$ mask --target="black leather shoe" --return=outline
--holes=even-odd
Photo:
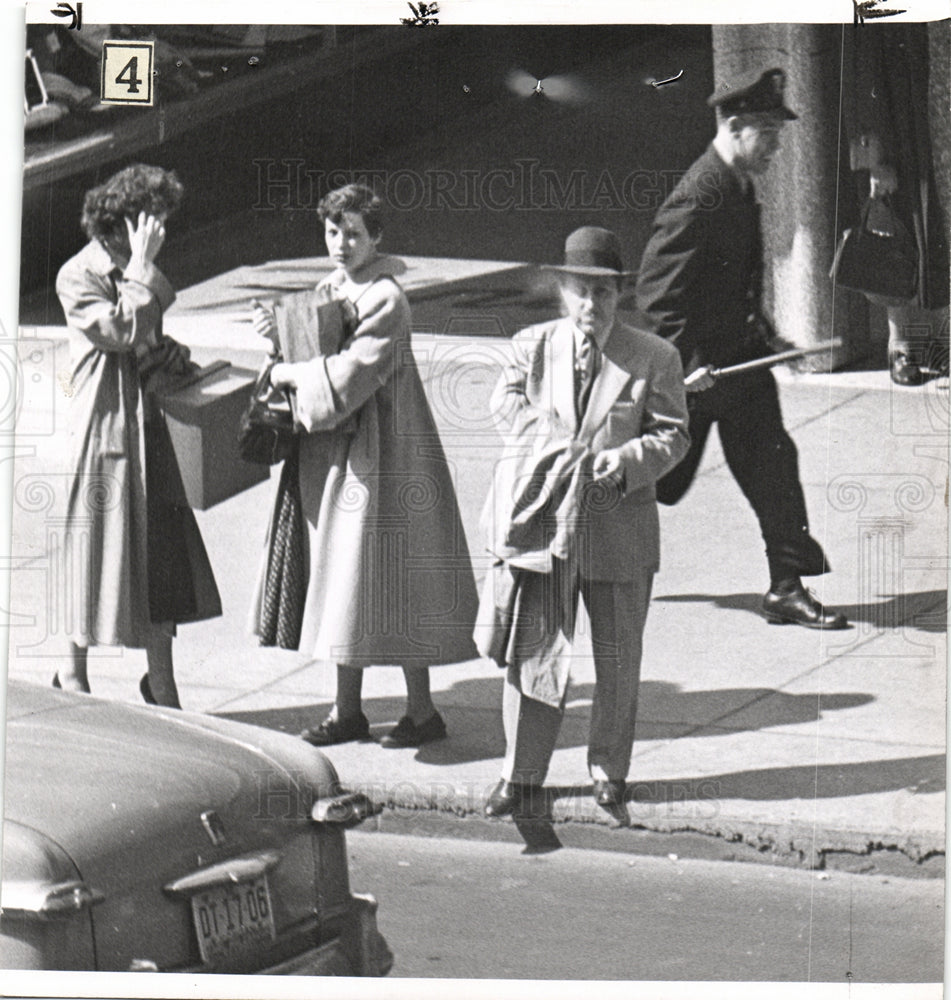
[[[798,624],[809,628],[838,630],[850,627],[847,619],[840,613],[827,609],[813,597],[811,593],[800,585],[787,593],[768,591],[763,600],[763,609],[768,622],[772,624]]]
[[[63,689],[57,672],[53,675],[52,684],[53,689]]]
[[[484,808],[484,815],[489,818],[495,818],[504,816],[520,810],[525,786],[502,779],[497,784],[487,798]]]
[[[312,745],[320,747],[369,738],[369,725],[366,717],[361,713],[355,716],[347,718],[337,718],[329,716],[317,726],[306,729],[300,734],[301,738]]]
[[[418,747],[426,743],[446,738],[447,732],[444,721],[437,711],[423,723],[419,725],[415,724],[410,716],[403,716],[394,728],[380,739],[380,745],[387,748],[403,748]]]
[[[593,793],[595,800],[599,806],[606,807],[618,806],[623,804],[626,790],[626,782],[622,779],[595,779],[593,786]]]
[[[897,352],[890,355],[889,362],[891,380],[897,385],[906,386],[920,386],[926,379],[919,366],[912,361],[905,353]]]

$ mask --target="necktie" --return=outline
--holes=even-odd
[[[593,384],[598,373],[600,354],[599,347],[586,335],[578,347],[575,371],[575,392],[577,416],[580,421],[583,417],[590,397]]]

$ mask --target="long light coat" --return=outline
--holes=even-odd
[[[477,656],[471,637],[477,603],[473,572],[451,475],[411,349],[409,304],[383,258],[374,266],[378,278],[357,300],[358,327],[337,353],[288,366],[296,383],[297,417],[310,432],[301,439],[300,480],[302,506],[307,525],[309,575],[300,648],[309,658],[350,666],[391,665],[419,667],[463,661]],[[334,272],[317,289],[336,296],[343,272]],[[263,573],[255,600],[255,616],[263,598]]]
[[[168,281],[154,265],[120,267],[100,243],[93,241],[65,264],[57,276],[56,289],[67,319],[71,368],[70,437],[68,468],[72,476],[67,506],[63,564],[66,568],[64,620],[69,637],[82,646],[98,644],[143,647],[151,636],[154,622],[203,620],[221,613],[220,601],[194,516],[186,506],[146,495],[146,460],[155,465],[149,478],[175,479],[177,472],[160,419],[149,423],[147,457],[144,401],[140,386],[139,359],[162,343],[162,314],[176,297]]]

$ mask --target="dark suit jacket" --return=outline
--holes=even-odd
[[[567,318],[521,330],[513,339],[513,362],[505,368],[491,400],[491,409],[500,424],[506,444],[482,518],[490,551],[514,565],[543,572],[551,567],[551,551],[512,551],[510,529],[528,471],[535,472],[553,445],[574,462],[579,448],[591,456],[606,448],[619,448],[624,470],[624,486],[584,490],[584,476],[574,475],[570,488],[582,488],[571,514],[578,524],[576,557],[584,578],[621,583],[658,567],[659,533],[654,484],[686,454],[689,442],[682,368],[675,349],[657,337],[617,322],[605,342],[603,361],[580,427],[574,408],[574,330]],[[567,509],[560,503],[556,519]]]
[[[752,186],[745,192],[738,174],[725,164],[712,145],[690,168],[659,210],[642,260],[637,283],[637,305],[647,319],[649,329],[674,343],[679,349],[686,374],[706,364],[719,367],[765,354],[762,343],[750,338],[747,317],[759,309],[762,246],[759,229],[759,213]]]

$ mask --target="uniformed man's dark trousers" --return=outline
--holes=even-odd
[[[769,371],[725,378],[707,391],[689,395],[691,446],[685,458],[657,484],[657,498],[666,505],[675,504],[686,492],[695,477],[712,424],[717,423],[725,459],[734,477],[756,513],[765,543],[771,580],[775,582],[798,576],[825,573],[829,568],[822,549],[809,533],[807,513],[799,473],[796,446],[784,428],[775,380]]]

